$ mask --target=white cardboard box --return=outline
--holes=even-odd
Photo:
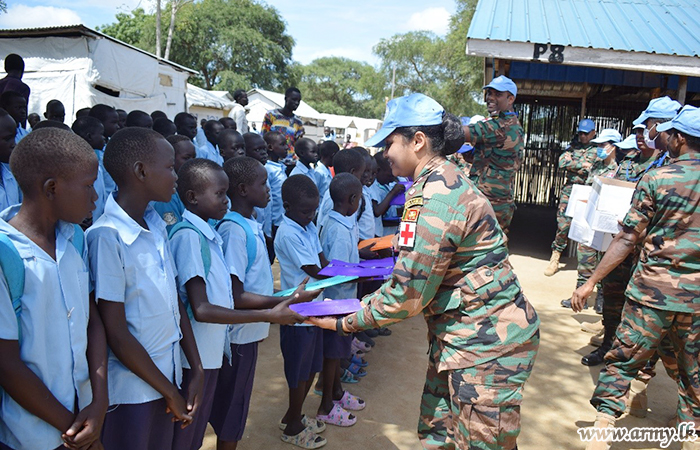
[[[604,177],[595,177],[589,197],[585,215],[585,219],[589,226],[595,231],[600,231],[614,234],[620,231],[618,222],[623,219],[629,210],[636,184]]]
[[[574,214],[569,231],[568,237],[573,240],[589,247],[593,248],[598,251],[606,251],[610,244],[613,238],[612,234],[593,230],[589,225],[585,219],[587,207],[587,201],[581,200],[573,203]]]
[[[574,207],[577,202],[583,200],[588,200],[590,195],[590,191],[592,190],[592,186],[577,184],[572,185],[572,189],[565,213],[565,216],[574,218]]]

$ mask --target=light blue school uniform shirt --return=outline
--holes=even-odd
[[[97,194],[97,199],[95,202],[95,209],[92,214],[92,222],[94,223],[103,214],[106,201],[108,195],[112,195],[106,192],[105,183],[105,172],[102,166],[98,166],[98,174],[93,186]]]
[[[222,166],[223,166],[224,160],[219,151],[218,147],[213,145],[207,139],[204,144],[196,149],[196,156],[199,158],[203,158],[208,159]]]
[[[326,218],[320,229],[320,240],[323,253],[328,260],[338,260],[353,263],[359,263],[360,259],[357,245],[358,241],[358,228],[356,227],[352,216],[345,216],[332,209]],[[339,285],[329,287],[324,290],[324,298],[340,299],[357,298],[357,285],[354,283],[346,283]]]
[[[179,231],[172,237],[170,243],[177,271],[177,282],[180,299],[186,305],[190,304],[185,284],[193,278],[200,277],[205,281],[207,298],[210,304],[233,309],[233,297],[230,278],[222,249],[223,240],[219,234],[206,222],[191,212],[186,210],[183,215],[183,221],[188,221],[198,229],[206,238],[211,257],[211,265],[208,275],[206,275],[202,256],[200,238],[196,231],[186,228]],[[221,367],[228,337],[228,328],[227,324],[206,323],[190,318],[201,361],[204,369],[217,369]],[[190,368],[187,360],[183,353],[182,358],[183,367]]]
[[[262,225],[265,236],[272,237],[272,197],[265,208],[253,207],[256,213],[255,217],[257,222]],[[266,183],[266,184],[271,193],[271,188],[269,178]]]
[[[137,339],[166,378],[179,387],[182,375],[180,340],[182,338],[176,280],[177,272],[174,265],[164,222],[150,205],[143,216],[149,229],[144,229],[119,206],[111,195],[106,202],[104,214],[86,233],[89,250],[90,271],[95,284],[95,295],[97,299],[123,303],[129,332]],[[123,365],[110,349],[108,360],[108,384],[110,405],[123,404],[139,404],[162,398],[161,394]]]
[[[196,136],[195,137],[193,141],[193,144],[194,142],[196,148],[198,148],[204,146],[207,141],[208,143],[208,141],[204,132],[203,128],[199,127],[198,127]]]
[[[18,204],[22,202],[22,193],[16,180],[11,171],[8,163],[0,163],[0,211],[4,210],[10,206]]]
[[[330,183],[332,179],[332,175],[329,168],[319,161],[314,169],[316,177],[317,186],[320,194],[321,199],[324,195],[327,190],[328,191]]]
[[[318,211],[316,223],[320,224],[324,223],[327,216],[333,208],[334,204],[330,196],[330,191],[326,191],[325,195],[321,199]],[[352,216],[355,221],[357,222],[358,209]]]
[[[286,166],[282,163],[268,160],[265,166],[268,173],[268,182],[270,186],[271,206],[271,222],[273,226],[278,227],[282,222],[284,211],[281,193],[282,184],[287,178],[285,170]]]
[[[294,167],[290,173],[290,176],[302,174],[310,178],[318,188],[318,182],[315,171],[311,168],[308,167],[299,161],[297,161]]]
[[[256,249],[255,258],[249,270],[245,270],[248,266],[248,257],[245,231],[238,225],[230,221],[224,221],[219,225],[218,230],[223,240],[224,255],[229,275],[234,275],[243,283],[244,291],[269,296],[274,293],[274,283],[262,226],[255,220],[251,218],[244,218],[246,222],[255,235],[256,243]],[[247,324],[235,324],[231,326],[229,337],[230,341],[235,344],[246,344],[261,341],[269,335],[269,323],[249,323]]]
[[[151,204],[156,211],[166,224],[166,227],[168,231],[176,224],[181,221],[182,221],[185,208],[177,192],[174,192],[169,202],[152,202]]]
[[[104,148],[102,149],[95,149],[94,151],[98,158],[99,164],[103,171],[105,191],[107,195],[111,194],[117,190],[116,184],[110,175],[104,167]]]
[[[381,218],[398,217],[398,207],[395,205],[391,205],[388,209],[385,214],[379,217],[375,218],[376,222],[375,227],[375,234],[378,236],[385,236],[391,234],[395,234],[398,230],[398,225],[388,226],[384,226]],[[372,199],[378,203],[381,203],[397,183],[395,181],[385,185],[375,181],[373,185],[370,188]]]
[[[360,211],[358,208],[357,220],[359,231],[359,237],[361,240],[373,238],[375,237],[375,218],[373,210],[371,195],[369,188],[366,186],[362,186],[362,194],[363,200],[360,206],[364,208]]]
[[[24,290],[21,299],[22,308],[20,319],[22,337],[20,345],[20,357],[30,370],[35,373],[62,405],[71,411],[83,409],[92,402],[92,394],[86,353],[88,344],[89,298],[90,289],[86,245],[82,255],[78,254],[72,242],[76,236],[74,224],[59,221],[56,227],[56,260],[24,235],[6,222],[17,210],[7,210],[1,214],[0,231],[9,237],[23,260],[25,273]],[[0,390],[0,442],[16,450],[43,450],[54,449],[62,444],[61,432],[18,405],[7,393]],[[17,340],[19,335],[18,321],[13,308],[4,274],[0,273],[0,339]]]
[[[26,136],[30,133],[30,131],[18,125],[16,132],[15,139],[16,144],[17,144]]]

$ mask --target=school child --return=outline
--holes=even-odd
[[[267,254],[264,234],[260,225],[253,217],[254,207],[264,208],[269,199],[269,191],[266,183],[267,173],[263,166],[253,158],[244,157],[230,159],[223,165],[228,179],[228,195],[231,211],[227,213],[217,227],[223,241],[224,256],[233,292],[236,313],[244,312],[258,317],[257,322],[268,322],[288,324],[299,323],[301,318],[286,306],[292,301],[307,301],[318,295],[318,291],[305,292],[303,285],[290,297],[273,297],[273,277]],[[248,413],[257,359],[258,343],[268,336],[269,323],[248,323],[233,326],[229,331],[230,357],[225,359],[218,377],[214,403],[209,420],[217,435],[217,450],[235,449],[243,434]]]
[[[121,109],[116,109],[117,114],[119,119],[118,118],[119,129],[122,129],[126,127],[126,120],[128,116],[127,112],[125,110]]]
[[[63,104],[59,100],[53,99],[48,102],[46,106],[46,110],[43,115],[46,120],[53,120],[64,124],[65,118],[65,108]]]
[[[340,150],[333,158],[333,165],[336,176],[341,173],[350,173],[360,180],[365,170],[365,163],[361,153],[354,148]],[[333,203],[329,192],[326,192],[320,203],[318,211],[317,223],[323,223],[327,214],[333,208]]]
[[[181,222],[185,207],[177,191],[173,193],[169,202],[153,202],[152,205],[156,211],[166,224],[168,232],[176,223]],[[181,135],[173,135],[165,139],[171,144],[175,152],[174,167],[175,172],[178,173],[183,164],[187,161],[196,158],[196,153],[195,146],[191,140],[185,136]]]
[[[0,96],[0,108],[5,109],[16,122],[16,130],[15,143],[19,143],[20,140],[26,136],[29,132],[26,128],[27,110],[27,101],[23,95],[14,91],[5,91]]]
[[[22,193],[18,184],[10,168],[9,160],[15,146],[16,122],[5,110],[0,108],[0,212],[8,207],[22,202]]]
[[[92,185],[97,175],[97,159],[88,145],[73,133],[55,129],[33,131],[13,151],[10,164],[25,197],[18,212],[15,208],[3,211],[0,222],[0,317],[0,387],[0,447],[4,450],[45,450],[61,448],[99,448],[99,429],[108,406],[106,373],[107,347],[102,322],[90,294],[86,247],[83,232],[76,224],[82,222],[94,208],[95,194]]]
[[[340,150],[338,145],[332,140],[327,140],[319,144],[318,147],[319,160],[316,165],[315,169],[317,184],[319,191],[320,198],[323,198],[329,187],[333,175],[330,169],[333,165],[333,158],[338,151]]]
[[[177,129],[174,123],[166,117],[159,117],[154,120],[153,125],[153,130],[161,134],[163,137],[168,138],[168,137],[176,134]]]
[[[376,179],[372,186],[371,191],[373,207],[375,218],[375,233],[378,237],[396,233],[398,229],[398,222],[395,224],[385,222],[383,218],[392,217],[398,219],[398,206],[391,205],[391,201],[405,190],[405,186],[397,182],[396,177],[392,174],[391,167],[388,161],[385,157],[384,152],[380,151],[373,156],[377,165]]]
[[[153,120],[151,116],[147,113],[143,111],[139,110],[134,110],[129,112],[126,118],[125,127],[138,127],[152,129],[153,127]]]
[[[285,165],[281,162],[287,155],[287,143],[284,135],[275,131],[270,131],[264,134],[264,139],[268,147],[268,159],[265,165],[268,175],[268,179],[270,186],[270,191],[272,207],[271,219],[273,239],[277,229],[280,225],[284,214],[284,209],[282,204],[281,191],[282,184],[287,178],[285,170]]]
[[[101,122],[96,118],[88,116],[76,119],[71,128],[74,133],[86,141],[93,149],[97,157],[97,152],[102,150],[105,144],[104,133],[104,128]],[[97,195],[97,199],[95,203],[95,209],[92,214],[92,217],[88,224],[94,223],[103,213],[107,195],[112,194],[106,191],[104,169],[98,163],[98,174],[94,186]]]
[[[317,177],[312,165],[316,163],[318,159],[318,151],[317,144],[309,138],[300,138],[295,145],[295,152],[298,158],[296,164],[289,175],[303,174],[310,178],[317,186],[318,184]]]
[[[106,142],[110,139],[114,133],[120,129],[119,120],[119,116],[116,109],[110,106],[103,104],[97,104],[91,108],[88,115],[97,119],[101,122],[104,128],[102,132]],[[103,161],[104,157],[104,148],[99,149],[95,149],[100,164],[103,170],[105,189],[108,195],[116,190],[116,185],[110,174],[105,170]]]
[[[258,133],[245,133],[243,137],[245,142],[246,155],[258,161],[264,166],[267,161],[267,145],[263,138]],[[254,207],[256,220],[263,225],[263,230],[266,237],[266,243],[269,250],[273,245],[272,236],[272,211],[273,203],[271,198],[264,208]],[[266,183],[269,190],[270,188],[269,178]]]
[[[201,158],[205,158],[215,162],[220,165],[223,165],[224,159],[219,151],[218,142],[220,133],[224,130],[224,126],[217,120],[208,120],[203,125],[202,129],[206,138],[203,144],[198,148],[197,157]]]
[[[229,129],[224,129],[219,135],[218,141],[219,143],[219,150],[225,164],[225,162],[232,158],[245,156],[246,152],[246,145],[243,136],[235,130]]]
[[[181,421],[183,426],[189,425],[200,404],[204,374],[187,313],[177,296],[176,273],[164,223],[149,203],[153,201],[166,202],[172,197],[177,177],[174,171],[174,150],[168,141],[152,130],[134,127],[121,130],[114,134],[107,145],[104,157],[105,167],[118,185],[118,195],[108,197],[103,215],[87,232],[91,275],[95,284],[95,295],[110,347],[108,363],[109,409],[104,421],[102,440],[105,449],[171,450],[174,429],[172,421]],[[185,400],[178,391],[182,379],[181,348],[193,372]]]
[[[224,129],[230,129],[238,131],[237,130],[237,126],[235,120],[230,117],[221,117],[223,118],[219,118],[219,122],[223,125]]]
[[[363,186],[361,203],[356,215],[359,231],[359,240],[375,238],[375,219],[369,186],[373,183],[374,179],[372,163],[373,164],[374,160],[367,150],[361,147],[353,148],[362,155],[365,165],[364,171],[362,173],[360,180]]]
[[[174,117],[173,121],[176,126],[177,130],[177,134],[185,136],[194,141],[196,136],[197,138],[198,131],[196,118],[192,115],[185,112],[180,112]]]
[[[320,239],[324,256],[330,260],[334,259],[347,262],[358,263],[360,259],[357,245],[358,239],[358,231],[352,215],[358,210],[362,199],[362,184],[352,174],[340,173],[331,181],[329,189],[334,206],[320,226]],[[359,410],[365,407],[364,401],[344,390],[341,385],[341,376],[340,359],[350,359],[352,337],[339,335],[329,330],[323,330],[323,365],[322,398],[317,417],[320,421],[340,426],[352,426],[356,421],[356,417],[347,410]],[[345,284],[324,289],[324,298],[337,299],[357,298],[357,284]]]
[[[318,189],[308,176],[301,175],[292,175],[284,182],[282,188],[282,197],[285,215],[275,238],[274,245],[280,267],[280,281],[282,289],[288,289],[299,285],[307,277],[317,277],[321,267],[327,265],[313,220],[319,203]],[[302,415],[303,403],[317,373],[323,368],[323,335],[320,329],[311,326],[280,326],[280,341],[284,364],[285,375],[289,389],[289,407],[281,421],[284,430],[281,439],[285,442],[305,448],[319,448],[327,443],[326,439],[317,435],[325,429],[324,423]]]

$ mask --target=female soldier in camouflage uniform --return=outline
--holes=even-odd
[[[386,145],[385,153],[395,176],[412,176],[415,184],[406,193],[405,210],[395,244],[400,252],[391,278],[378,290],[363,299],[364,309],[343,319],[323,318],[309,319],[311,323],[343,334],[392,324],[422,312],[427,322],[430,351],[418,430],[424,449],[514,449],[519,431],[522,388],[532,370],[539,343],[539,320],[535,311],[523,294],[516,276],[508,260],[507,239],[499,226],[490,203],[446,156],[458,149],[464,140],[459,120],[446,112],[433,100],[420,93],[389,101],[384,125],[366,145]]]

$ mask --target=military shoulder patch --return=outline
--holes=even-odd
[[[407,209],[414,206],[423,206],[423,197],[416,197],[410,199],[406,201],[404,207]]]
[[[417,222],[417,221],[420,209],[416,208],[405,209],[402,219],[403,222],[413,222],[413,223]]]
[[[413,248],[415,242],[416,228],[416,223],[406,222],[401,222],[399,229],[399,239],[398,239],[400,247]]]

